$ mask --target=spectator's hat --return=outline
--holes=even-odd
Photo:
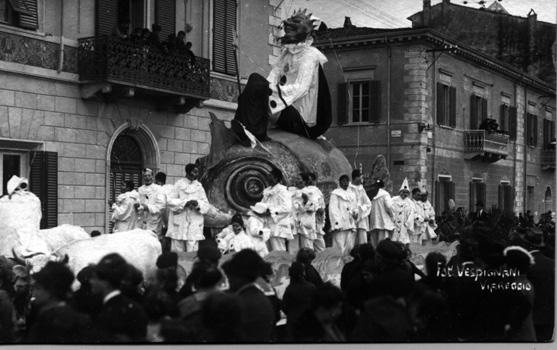
[[[125,259],[120,255],[116,253],[111,253],[102,258],[96,266],[95,265],[94,271],[96,275],[99,279],[107,281],[113,286],[119,286],[126,275],[128,271],[128,265]]]
[[[395,262],[403,260],[406,256],[406,254],[399,244],[394,242],[389,239],[385,239],[378,244],[376,252],[381,255],[384,259]]]
[[[159,269],[165,268],[172,267],[176,268],[178,263],[178,257],[177,253],[173,252],[165,252],[157,258],[156,265]]]
[[[33,276],[33,280],[40,285],[51,294],[64,301],[69,295],[74,278],[74,276],[70,269],[63,263],[51,261],[47,263],[45,267],[35,274]]]
[[[10,195],[14,193],[16,189],[20,188],[24,184],[25,187],[28,186],[28,181],[27,179],[23,177],[19,177],[15,175],[13,175],[7,183],[7,194]]]

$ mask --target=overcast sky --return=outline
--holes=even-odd
[[[363,27],[391,28],[402,27],[410,27],[411,23],[406,18],[422,9],[423,0],[284,0],[283,5],[289,14],[297,8],[306,8],[326,23],[328,27],[339,27],[343,25],[345,16],[351,17],[352,24]],[[512,15],[526,17],[531,8],[538,14],[538,20],[547,22],[556,23],[557,0],[503,0],[499,3]],[[451,0],[452,3],[470,7],[479,8],[478,0],[474,1],[469,0],[467,5],[463,0]],[[432,0],[432,5],[439,4],[442,0]],[[491,4],[494,0],[486,0],[486,7]]]

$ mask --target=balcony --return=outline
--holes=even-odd
[[[488,133],[484,130],[466,130],[464,133],[464,159],[476,159],[489,162],[495,162],[501,159],[505,159],[509,153],[508,149],[509,139],[508,135],[496,133]]]
[[[541,152],[541,156],[540,160],[541,166],[543,170],[555,170],[556,158],[556,150],[554,149],[543,149]]]
[[[145,97],[152,97],[162,105],[168,105],[169,100],[175,105],[194,105],[200,101],[209,98],[210,92],[210,67],[208,59],[195,57],[195,62],[191,62],[188,56],[182,53],[165,53],[159,50],[106,36],[79,39],[78,56],[78,68],[79,78],[82,84],[82,97],[87,98],[100,93],[105,96],[114,97],[122,93],[128,97],[138,96]]]

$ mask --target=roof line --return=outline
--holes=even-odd
[[[348,46],[358,46],[380,44],[387,44],[394,41],[402,41],[402,39],[407,39],[405,41],[425,39],[433,43],[439,44],[444,43],[455,47],[455,53],[470,60],[475,61],[485,66],[521,81],[536,88],[550,91],[555,93],[555,87],[535,77],[529,75],[506,63],[488,56],[464,45],[430,28],[416,28],[414,29],[403,29],[399,31],[384,32],[358,35],[342,38],[328,39],[321,33],[316,42],[316,47],[329,48]]]
[[[479,12],[486,13],[490,13],[496,15],[500,15],[512,17],[517,18],[524,20],[528,20],[528,17],[524,17],[516,15],[513,15],[509,13],[505,13],[488,10],[487,8],[483,9],[475,8],[462,5],[450,2],[447,4],[450,6],[454,6],[464,8],[468,10],[481,11]],[[423,8],[422,11],[417,12],[413,14],[406,18],[407,19],[411,21],[411,18],[423,12]],[[551,25],[556,26],[556,24],[551,22],[539,21],[537,20],[538,23],[548,24]],[[431,6],[431,8],[437,7],[442,5],[442,2],[436,4]]]

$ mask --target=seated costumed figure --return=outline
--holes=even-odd
[[[267,126],[269,118],[279,129],[306,137],[315,139],[323,134],[329,128],[332,119],[330,94],[322,66],[328,60],[318,49],[312,46],[314,30],[321,21],[310,14],[306,14],[306,10],[298,10],[291,17],[283,22],[284,36],[279,39],[282,47],[281,55],[266,80],[260,75],[256,73],[251,74],[244,90],[239,97],[237,110],[231,127],[241,144],[254,147],[256,140],[263,141],[267,140]]]

